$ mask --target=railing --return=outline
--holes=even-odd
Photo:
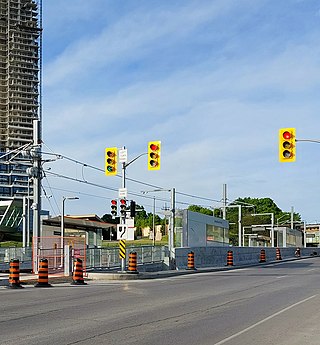
[[[121,267],[121,260],[119,257],[119,248],[94,248],[88,249],[86,254],[87,260],[86,265],[87,269],[98,268],[102,268],[113,269]],[[167,251],[167,247],[163,246],[136,246],[131,247],[126,247],[126,258],[128,258],[130,252],[137,252],[137,264],[158,263],[163,262],[166,256],[168,256]]]
[[[11,248],[0,248],[0,270],[6,270],[9,266],[10,260],[13,259],[19,259],[20,263],[20,268],[23,269],[31,269],[32,267],[32,248],[21,248],[13,247]]]
[[[86,248],[86,269],[102,268],[105,269],[115,269],[121,267],[121,261],[119,257],[119,247],[113,248]],[[126,257],[128,262],[129,253],[133,251],[137,253],[137,265],[153,263],[162,263],[168,255],[168,250],[166,246],[134,246],[126,248]],[[0,270],[7,270],[11,259],[19,259],[21,269],[32,269],[32,248],[19,248],[14,247],[10,248],[0,248]],[[50,253],[46,253],[46,250],[42,250],[41,257],[50,256]],[[56,249],[60,251],[60,248]]]

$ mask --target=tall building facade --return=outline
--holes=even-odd
[[[40,96],[41,38],[41,0],[0,0],[0,200],[22,200],[23,196],[32,195],[32,180],[28,178],[27,170],[32,164],[23,148],[29,148],[33,141],[34,134],[33,123],[35,119],[39,119]]]

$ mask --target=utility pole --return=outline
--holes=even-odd
[[[156,234],[155,227],[155,205],[156,201],[155,201],[156,199],[154,195],[153,198],[153,246],[155,246],[155,232]]]
[[[146,194],[150,192],[163,192],[161,191],[171,192],[171,196],[170,217],[169,223],[168,238],[168,242],[169,260],[169,264],[170,268],[174,268],[174,250],[173,252],[174,246],[174,239],[175,219],[175,199],[176,195],[175,188],[170,188],[172,189],[158,189],[147,191],[142,191],[143,194]]]
[[[223,219],[226,220],[226,214],[227,198],[227,185],[225,184],[223,184]]]
[[[174,267],[174,257],[173,253],[174,243],[174,238],[175,220],[175,188],[172,188],[171,191],[171,216],[170,229],[168,243],[169,241],[170,261],[170,266]]]
[[[41,165],[41,147],[42,149],[41,142],[41,130],[40,128],[41,124],[40,120],[33,120],[33,132],[34,138],[33,147],[31,151],[31,155],[33,160],[33,202],[32,206],[33,212],[33,235],[36,239],[37,243],[39,242],[39,238],[41,235],[40,231],[41,227],[41,217],[40,219],[41,211],[41,180],[42,176]]]
[[[124,190],[126,187],[126,162],[122,162],[122,181],[121,188]],[[121,271],[124,272],[126,267],[126,258],[121,258]],[[121,225],[125,225],[126,213],[125,211],[122,216],[121,214],[120,217],[120,223]],[[122,148],[125,149],[125,147]]]

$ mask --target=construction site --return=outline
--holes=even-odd
[[[29,150],[34,140],[34,120],[40,119],[41,51],[41,2],[32,0],[0,0],[0,175],[0,241],[8,232],[17,230],[23,224],[23,209],[26,209],[33,194],[33,180],[30,174],[32,163]]]

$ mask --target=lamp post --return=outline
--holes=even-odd
[[[251,214],[251,216],[259,216],[270,215],[271,217],[271,247],[274,247],[274,213],[253,213],[255,214]]]
[[[156,199],[154,195],[153,200],[153,246],[155,246],[155,213]]]
[[[73,197],[64,197],[63,195],[62,199],[62,203],[61,218],[61,242],[62,254],[64,250],[64,234],[65,230],[64,221],[65,201],[68,200],[76,200],[80,198],[75,196]]]
[[[163,189],[159,188],[161,189],[156,189],[148,191],[141,191],[141,193],[146,194],[152,192],[163,192],[161,191],[171,192],[171,214],[169,231],[168,236],[168,244],[169,254],[170,266],[173,265],[173,260],[174,256],[173,254],[174,242],[174,238],[175,218],[175,188],[169,189]]]

